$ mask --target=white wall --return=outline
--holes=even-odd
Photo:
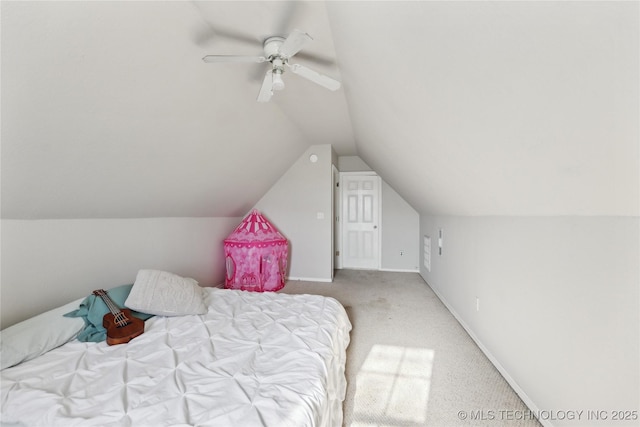
[[[640,399],[639,344],[640,329],[639,306],[640,220],[636,217],[438,217],[422,216],[420,234],[432,236],[431,273],[421,265],[421,274],[476,340],[532,409],[549,411],[576,410],[637,410]],[[544,425],[591,425],[584,417],[580,422],[544,421]],[[438,229],[443,229],[443,256],[437,256]],[[614,425],[630,425],[616,421]],[[480,299],[478,312],[476,298]]]
[[[382,179],[382,195],[381,266],[381,270],[394,271],[419,271],[418,261],[419,257],[419,215],[403,198]]]
[[[160,269],[196,279],[203,286],[219,285],[224,279],[223,239],[239,224],[242,218],[149,218],[143,219],[14,220],[1,220],[1,324],[3,328],[62,304],[89,294],[95,289],[133,283],[138,270],[144,268]]]
[[[381,198],[381,270],[392,271],[418,271],[419,253],[419,215],[396,191],[382,179]],[[359,156],[339,156],[338,161],[338,167],[341,172],[352,172],[373,171]]]
[[[332,278],[332,208],[333,191],[332,184],[332,166],[333,151],[331,145],[313,145],[305,152],[261,199],[255,206],[289,241],[290,263],[288,275],[290,279],[296,279],[331,282]],[[314,164],[309,158],[314,153],[318,159]]]
[[[75,219],[57,220],[2,220],[1,253],[1,326],[5,327],[72,300],[87,295],[94,289],[110,287],[133,282],[140,268],[155,268],[194,278],[206,286],[222,283],[224,272],[223,239],[239,224],[242,217],[228,218]],[[323,281],[332,281],[332,207],[333,193],[331,164],[339,161],[330,145],[316,145],[309,148],[290,168],[256,205],[290,241],[290,278]],[[383,184],[382,268],[394,270],[412,270],[417,266],[418,244],[415,237],[418,233],[417,213],[387,185]],[[356,156],[351,162],[361,168],[364,163]],[[311,163],[308,158],[314,152],[318,157],[317,163]],[[325,219],[318,219],[318,213],[322,213]]]
[[[340,172],[353,172],[374,171],[358,156],[338,156],[338,164],[337,166]]]

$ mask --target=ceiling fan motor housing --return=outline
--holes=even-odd
[[[270,37],[264,41],[264,46],[265,57],[270,60],[275,57],[280,56],[279,50],[285,40],[283,37],[275,36],[274,37]]]

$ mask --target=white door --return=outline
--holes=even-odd
[[[369,173],[342,173],[340,185],[342,196],[342,214],[340,220],[342,231],[341,267],[359,269],[380,269],[380,249],[379,245],[380,237],[380,179],[377,175]]]

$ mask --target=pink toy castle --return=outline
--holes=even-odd
[[[224,241],[226,264],[225,289],[237,289],[262,292],[267,291],[276,291],[284,287],[288,255],[288,242],[278,230],[256,210],[253,210],[242,222]]]

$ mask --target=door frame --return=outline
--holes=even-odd
[[[333,281],[335,273],[335,269],[341,269],[341,258],[337,254],[339,250],[340,252],[341,232],[338,221],[341,207],[341,202],[339,182],[340,182],[340,173],[336,166],[332,163],[332,220],[331,227],[332,239],[331,276]]]
[[[382,247],[382,181],[379,175],[374,171],[361,171],[357,172],[339,172],[338,199],[334,204],[335,207],[334,218],[336,234],[335,254],[335,268],[340,269],[344,268],[342,263],[343,243],[342,213],[343,187],[341,184],[344,176],[376,176],[378,181],[377,190],[377,210],[378,218],[377,235],[378,245],[376,257],[377,268],[375,270],[380,270],[382,265],[381,261]]]

